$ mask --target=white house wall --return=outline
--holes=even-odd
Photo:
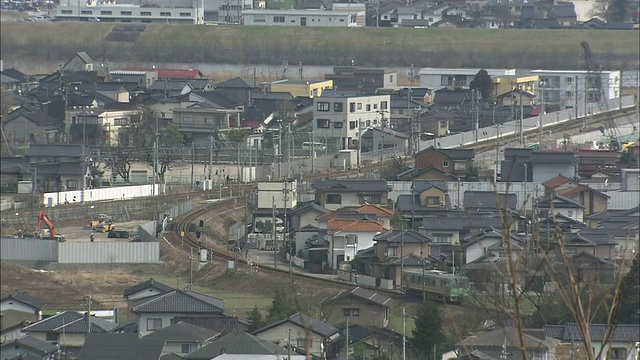
[[[297,342],[297,339],[306,339],[306,333],[305,329],[288,322],[284,323],[260,332],[255,336],[274,342],[274,343],[283,345],[285,341],[289,338],[289,330],[291,330],[290,336],[294,346]],[[317,334],[312,332],[311,334],[312,342],[311,353],[317,355],[322,353],[321,345],[323,338]]]

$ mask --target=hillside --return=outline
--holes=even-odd
[[[57,61],[70,58],[75,52],[86,51],[95,59],[107,59],[116,61],[203,63],[279,64],[286,60],[291,64],[322,65],[350,64],[353,59],[358,65],[379,66],[405,66],[411,63],[418,67],[555,68],[582,68],[582,53],[580,42],[585,40],[589,42],[594,53],[605,68],[637,69],[640,65],[638,57],[640,40],[639,31],[589,30],[501,30],[465,29],[317,28],[171,25],[149,24],[140,35],[131,25],[100,23],[53,22],[49,23],[15,22],[2,22],[1,51],[5,60],[26,60]]]

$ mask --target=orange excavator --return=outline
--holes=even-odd
[[[47,237],[52,240],[56,239],[56,236],[53,224],[48,217],[44,214],[41,209],[38,214],[36,234],[37,238],[45,238]],[[41,231],[41,224],[43,220],[49,230],[43,229]]]

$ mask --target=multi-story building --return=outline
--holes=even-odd
[[[332,80],[334,88],[341,91],[356,91],[360,93],[376,93],[377,90],[382,88],[389,89],[397,88],[398,72],[392,71],[382,68],[370,68],[355,66],[338,66],[333,69],[333,74],[325,74],[325,80]]]
[[[156,4],[152,7],[144,3],[139,4],[122,2],[118,3],[101,0],[93,2],[87,2],[80,0],[63,0],[57,8],[56,18],[62,20],[87,21],[116,22],[161,23],[204,24],[204,1],[196,0],[179,0],[160,4]]]
[[[274,81],[271,85],[271,92],[288,92],[295,97],[307,97],[311,98],[321,96],[323,91],[327,89],[331,89],[334,83],[330,80],[305,80],[285,79],[283,80]]]
[[[322,10],[299,10],[261,9],[259,10],[245,10],[242,12],[244,24],[250,26],[291,26],[314,27],[354,27],[359,26],[357,20],[358,16],[358,12],[349,12]]]
[[[388,127],[388,116],[390,99],[390,95],[361,95],[353,93],[342,93],[334,91],[324,93],[322,97],[314,97],[313,124],[313,132],[317,140],[324,139],[329,148],[348,149],[357,149],[360,136],[368,127]]]
[[[464,68],[423,68],[419,70],[420,86],[426,87],[435,91],[444,88],[468,88],[475,75],[482,69]],[[516,74],[515,70],[501,69],[485,69],[491,78],[500,77],[504,77],[510,74]]]

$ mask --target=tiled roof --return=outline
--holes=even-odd
[[[571,179],[565,176],[560,174],[560,175],[545,181],[541,184],[545,187],[550,189],[554,189],[562,185],[572,181]]]
[[[416,266],[428,266],[430,265],[430,261],[429,261],[411,253],[406,255],[401,258],[395,259],[390,262],[391,265]]]
[[[253,89],[253,86],[247,81],[239,77],[236,77],[216,84],[215,85],[216,88],[223,88],[244,89]]]
[[[82,149],[83,145],[59,144],[30,144],[26,156],[31,157],[82,157],[83,152]],[[85,154],[89,154],[88,149]]]
[[[463,204],[464,208],[478,208],[501,209],[517,209],[517,198],[516,194],[509,194],[499,193],[497,194],[493,191],[465,191],[464,195]]]
[[[89,321],[85,315],[82,318],[65,325],[64,325],[59,328],[55,329],[57,333],[84,333],[88,331],[89,327]],[[92,316],[90,320],[91,333],[105,333],[110,331],[117,327],[117,324],[110,321]]]
[[[15,346],[21,345],[24,347],[28,347],[35,350],[39,351],[45,354],[54,354],[57,350],[56,345],[50,343],[39,339],[29,335],[28,335],[21,338],[8,342],[3,343],[2,346],[4,348],[12,348]]]
[[[449,230],[453,231],[467,229],[476,229],[492,227],[495,228],[502,228],[502,220],[499,216],[483,217],[467,216],[461,217],[443,217],[425,216],[423,219],[423,227],[427,230]]]
[[[139,338],[137,334],[115,334],[91,333],[86,338],[77,360],[158,360],[161,356],[165,341],[163,340]]]
[[[320,205],[313,200],[309,200],[311,201],[299,202],[294,208],[293,207],[289,213],[290,214],[294,214],[303,213],[310,210],[325,214],[329,212],[329,210]]]
[[[223,353],[229,354],[266,355],[284,355],[283,349],[273,342],[266,340],[245,332],[239,333],[232,333],[222,337],[203,347],[187,355],[185,358],[195,360],[209,360]]]
[[[205,313],[209,314],[216,313],[222,313],[224,310],[224,301],[216,298],[190,291],[174,290],[167,293],[147,298],[141,299],[135,302],[131,312],[138,313]]]
[[[392,210],[375,205],[367,204],[356,209],[355,211],[362,214],[373,214],[378,216],[379,217],[392,217],[394,213]]]
[[[39,126],[55,126],[60,125],[63,123],[45,113],[39,110],[34,110],[30,111],[26,111],[18,113],[14,111],[14,112],[8,114],[5,123],[7,123],[19,118],[19,117],[23,117],[29,120]]]
[[[175,289],[157,281],[151,278],[149,280],[128,288],[124,290],[124,297],[126,298],[133,294],[148,288],[153,288],[159,290],[163,292],[168,292]]]
[[[338,210],[329,212],[318,216],[316,220],[320,222],[327,222],[332,219],[351,220],[378,220],[378,216],[376,215],[358,213],[352,208],[343,208]]]
[[[584,206],[574,200],[558,194],[555,194],[552,198],[546,197],[538,202],[538,207],[545,209],[550,209],[553,203],[553,207],[556,208],[577,207],[584,208]]]
[[[566,325],[545,325],[544,329],[545,333],[545,336],[565,341],[581,341],[580,333],[576,324],[574,323],[569,323]],[[640,325],[636,324],[616,324],[613,328],[613,333],[611,334],[610,341],[621,342],[636,342],[640,337]],[[589,332],[594,342],[603,339],[608,326],[605,324],[590,324],[589,328]]]
[[[193,317],[185,316],[175,317],[173,321],[179,321],[217,332],[224,336],[230,333],[241,333],[247,331],[249,328],[249,321],[233,316],[218,314],[214,314],[214,316],[209,316],[205,317],[199,316],[191,316]]]
[[[84,62],[87,64],[89,64],[93,63],[93,59],[85,52],[78,52],[76,55]]]
[[[518,333],[515,329],[509,328],[500,328],[484,332],[480,332],[466,338],[454,346],[460,348],[464,355],[464,348],[476,348],[492,347],[499,348],[506,344],[507,349],[521,348]],[[554,348],[560,341],[548,338],[540,338],[524,333],[522,337],[525,349],[531,350],[536,349],[544,350]]]
[[[0,302],[4,302],[4,301],[12,299],[33,307],[37,309],[41,309],[44,305],[43,301],[37,298],[30,296],[23,292],[19,291],[15,291],[15,292],[1,299]]]
[[[469,160],[474,158],[475,156],[475,149],[439,149],[440,151],[450,157],[451,159],[456,160]]]
[[[220,334],[218,332],[197,326],[184,322],[179,322],[153,332],[145,336],[145,338],[154,339],[159,339],[167,341],[197,341],[202,342],[215,337]]]
[[[424,191],[432,188],[436,188],[446,192],[448,191],[448,186],[446,181],[440,180],[414,180],[412,183],[412,189],[420,193]]]
[[[436,211],[440,212],[443,211],[451,211],[451,204],[449,195],[445,195],[445,201],[444,206],[425,206],[421,205],[417,196],[409,195],[399,195],[397,199],[395,207],[397,211],[410,215],[412,212],[416,214],[425,213]]]
[[[381,234],[379,234],[374,237],[374,241],[385,241],[391,243],[419,243],[432,242],[433,240],[430,236],[420,233],[413,229],[409,229],[404,231],[396,230],[390,230]]]
[[[356,192],[377,193],[375,192],[384,193],[388,193],[389,191],[386,181],[382,180],[321,180],[313,183],[312,187],[317,190],[335,192]]]
[[[601,195],[605,197],[610,198],[609,196],[588,186],[582,185],[578,185],[573,188],[561,192],[561,195],[568,197],[578,194],[584,191],[587,191],[595,193]]]
[[[42,320],[27,327],[23,329],[23,332],[51,332],[68,324],[83,318],[83,316],[77,312],[73,311],[66,311],[62,313]]]
[[[327,224],[328,229],[334,233],[337,232],[347,231],[362,232],[379,232],[387,230],[379,222],[370,220],[354,220],[332,219]]]
[[[376,304],[388,307],[393,303],[392,299],[388,297],[366,289],[360,287],[356,287],[350,291],[343,291],[332,297],[324,299],[322,303],[328,303],[340,298],[347,296],[352,295],[361,299],[372,302]]]
[[[326,338],[331,336],[339,332],[339,330],[329,324],[319,320],[313,318],[305,314],[297,313],[287,318],[262,328],[256,331],[255,333],[258,334],[264,331],[287,322],[292,323],[302,328],[309,328],[309,330]]]
[[[157,69],[157,75],[159,79],[170,78],[192,79],[197,78],[202,76],[202,73],[197,69]]]
[[[549,151],[533,151],[530,156],[530,160],[534,165],[538,164],[557,163],[562,163],[573,164],[575,161],[575,154],[571,152]]]

